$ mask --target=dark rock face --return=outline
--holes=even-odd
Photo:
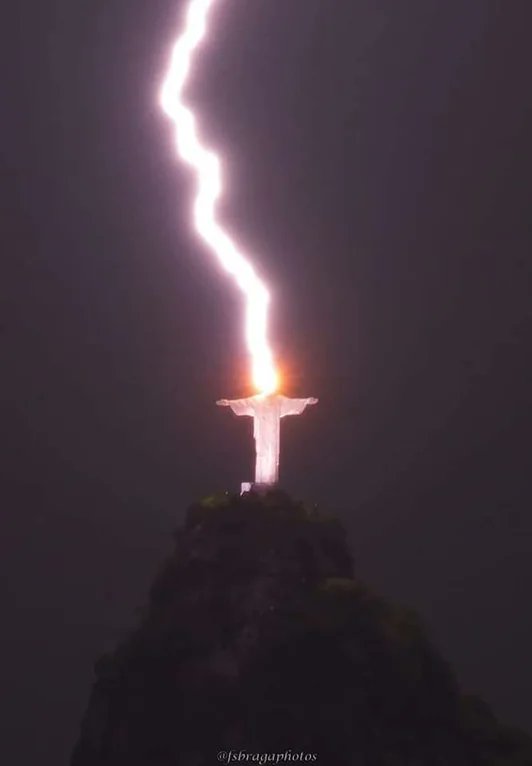
[[[71,766],[202,766],[218,762],[218,751],[234,752],[234,762],[287,763],[303,752],[307,761],[336,766],[468,766],[532,764],[532,750],[527,736],[500,727],[486,706],[479,701],[461,696],[448,666],[432,648],[415,614],[383,602],[355,579],[343,528],[337,521],[306,509],[279,491],[261,497],[248,495],[211,498],[189,509],[184,528],[177,531],[175,550],[151,588],[149,605],[138,629],[113,653],[96,663],[96,679]]]

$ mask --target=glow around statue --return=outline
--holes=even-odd
[[[254,417],[254,435],[256,450],[255,486],[272,486],[278,482],[280,443],[280,418],[290,415],[300,415],[308,405],[315,405],[319,400],[315,398],[289,398],[279,394],[272,393],[267,395],[261,394],[241,399],[230,400],[222,399],[216,402],[220,406],[229,406],[236,415],[240,416],[244,415]]]

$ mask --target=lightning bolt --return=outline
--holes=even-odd
[[[179,156],[194,169],[197,177],[197,194],[194,205],[194,220],[197,231],[214,252],[224,269],[232,275],[245,297],[245,332],[246,344],[251,357],[253,383],[261,394],[273,393],[278,386],[278,377],[268,339],[268,308],[270,300],[269,292],[257,275],[248,257],[242,252],[216,219],[216,204],[222,192],[222,175],[219,157],[211,150],[203,146],[198,137],[195,114],[183,103],[183,92],[189,76],[194,52],[206,35],[208,14],[216,0],[190,0],[186,13],[185,25],[174,46],[169,69],[161,91],[161,106],[174,123],[176,131],[176,145]]]

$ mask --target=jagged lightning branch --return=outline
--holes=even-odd
[[[162,89],[161,98],[162,108],[175,123],[177,150],[182,159],[196,171],[198,183],[197,194],[194,206],[194,218],[197,231],[213,250],[224,268],[233,275],[246,300],[245,337],[252,360],[252,373],[253,381],[260,393],[271,393],[276,389],[278,380],[267,333],[269,294],[265,286],[257,275],[249,260],[238,248],[232,239],[216,220],[215,205],[222,191],[222,184],[220,162],[216,154],[203,146],[198,139],[195,115],[183,102],[182,96],[189,74],[194,51],[205,36],[208,14],[216,0],[190,0],[184,28],[174,47],[169,70]]]

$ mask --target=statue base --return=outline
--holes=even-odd
[[[248,482],[241,482],[241,490],[240,494],[242,495],[248,492],[253,492],[262,495],[275,488],[275,484],[264,483]]]

